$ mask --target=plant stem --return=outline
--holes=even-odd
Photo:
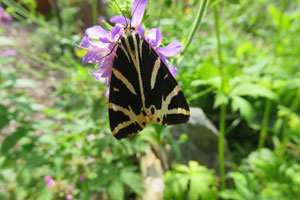
[[[224,154],[225,156],[224,147],[225,138],[226,126],[226,116],[227,106],[224,104],[222,104],[221,107],[221,117],[219,125],[219,129],[220,133],[219,138],[219,156],[220,168],[221,184],[221,188],[222,190],[226,189],[226,185],[225,170],[225,161]]]
[[[261,128],[260,136],[259,140],[258,149],[261,149],[264,145],[267,134],[268,128],[268,123],[271,107],[271,103],[272,103],[270,99],[267,99],[266,102],[262,124],[262,130]]]
[[[57,64],[50,61],[44,59],[40,57],[36,56],[33,54],[27,51],[22,49],[23,48],[18,48],[18,51],[24,55],[39,63],[47,65],[47,68],[43,69],[46,71],[53,70],[60,70],[65,73],[67,74],[70,73],[70,69],[64,66],[60,65]]]
[[[281,151],[282,156],[286,150],[286,146],[289,140],[289,137],[287,135],[286,124],[288,120],[287,118],[289,117],[284,117],[282,124],[283,128],[282,132],[282,136]],[[297,109],[300,103],[300,87],[297,92],[297,96],[296,97],[291,105],[290,110],[293,112],[295,112]]]
[[[219,129],[220,133],[219,140],[219,158],[220,168],[221,186],[222,190],[226,189],[225,167],[224,150],[225,135],[226,129],[226,119],[227,105],[222,103],[221,108],[220,118]],[[222,50],[221,42],[220,37],[219,23],[218,10],[218,4],[214,4],[214,13],[215,25],[217,41],[217,47],[219,64],[219,68],[221,76],[221,89],[224,94],[225,92],[225,80],[223,67]]]
[[[98,16],[98,0],[93,0],[92,5],[92,9],[93,23],[94,25],[98,24],[97,20]]]
[[[207,6],[209,2],[209,0],[202,0],[200,6],[198,10],[198,12],[191,31],[186,42],[185,43],[182,51],[182,55],[183,55],[189,46],[194,36],[200,25],[206,10]]]

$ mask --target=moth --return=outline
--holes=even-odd
[[[148,125],[152,123],[157,123],[163,125],[173,125],[188,122],[190,113],[188,104],[180,87],[164,63],[160,58],[155,51],[135,29],[129,25],[124,26],[124,34],[119,39],[113,65],[111,77],[109,101],[108,107],[109,113],[110,128],[112,133],[117,139],[121,139],[137,133],[143,129]]]

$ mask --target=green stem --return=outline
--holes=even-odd
[[[262,124],[262,128],[260,134],[259,142],[258,147],[258,149],[261,149],[264,145],[267,134],[268,128],[268,124],[269,118],[271,107],[271,103],[272,103],[270,99],[267,99],[266,102]]]
[[[97,21],[98,15],[98,0],[94,0],[92,4],[93,4],[92,7],[93,22],[94,25],[99,23]]]
[[[288,136],[287,135],[286,124],[288,120],[286,119],[289,117],[284,117],[282,124],[283,127],[281,148],[281,154],[285,154],[284,153],[286,150],[286,146],[289,140]],[[290,109],[293,113],[297,109],[300,103],[300,89],[298,89],[296,98],[294,100],[292,104],[291,105]]]
[[[224,104],[222,104],[221,107],[221,116],[219,126],[220,135],[219,136],[219,156],[220,168],[221,186],[222,190],[226,189],[225,166],[225,161],[224,154],[225,156],[224,147],[225,138],[226,126],[226,116],[227,106]]]
[[[36,56],[31,53],[27,51],[22,49],[23,48],[18,48],[18,51],[24,55],[28,57],[37,62],[44,64],[48,66],[45,70],[45,71],[54,70],[60,70],[66,73],[66,74],[70,73],[70,69],[67,68],[67,67],[56,64],[50,61],[48,61],[40,57]]]
[[[194,36],[200,25],[206,10],[207,6],[209,2],[209,0],[202,0],[196,17],[196,20],[194,20],[194,23],[191,31],[186,42],[185,43],[183,48],[182,55],[183,55],[189,46],[191,42],[194,37]]]
[[[222,190],[226,189],[225,167],[224,150],[225,135],[226,129],[226,119],[227,105],[222,103],[221,108],[220,118],[219,129],[220,133],[219,140],[219,156],[220,168],[221,186]],[[219,64],[219,68],[221,76],[221,89],[224,94],[225,92],[225,87],[224,89],[225,81],[224,72],[223,68],[222,49],[220,37],[219,23],[218,8],[218,4],[214,4],[214,13],[215,25],[217,41],[217,48]]]

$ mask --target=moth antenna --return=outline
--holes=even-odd
[[[134,9],[132,13],[132,14],[131,18],[133,16],[135,12],[141,1],[142,0],[140,0]],[[131,26],[131,19],[130,21],[130,28]]]
[[[124,18],[126,24],[126,28],[128,26],[126,18],[124,14],[116,0],[114,0],[114,1],[119,9],[121,13]]]

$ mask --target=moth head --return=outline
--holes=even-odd
[[[130,25],[126,25],[124,28],[124,32],[125,34],[129,34],[136,31],[136,28],[135,27]]]

